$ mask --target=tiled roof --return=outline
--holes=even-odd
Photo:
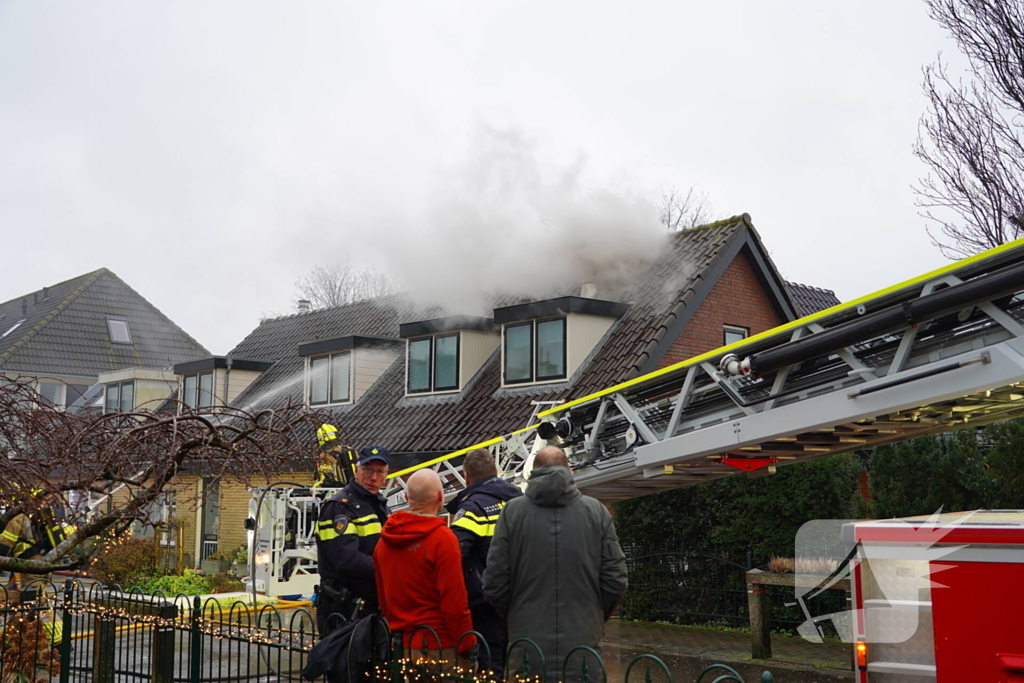
[[[206,349],[108,269],[103,268],[0,304],[0,361],[0,371],[95,377],[101,373],[131,367],[163,368],[184,360],[207,355]],[[132,344],[111,344],[107,323],[107,316],[123,318],[128,322]]]
[[[524,426],[533,411],[531,400],[571,400],[641,374],[642,368],[696,293],[731,240],[752,229],[747,214],[669,236],[665,252],[620,300],[632,303],[625,315],[612,326],[590,357],[567,382],[529,387],[500,388],[500,351],[496,351],[461,393],[452,395],[405,397],[404,387],[404,359],[397,360],[355,404],[331,409],[343,436],[357,446],[377,442],[398,453],[432,453],[456,450]],[[398,336],[398,324],[457,312],[419,310],[401,296],[392,296],[265,321],[229,354],[278,362],[239,396],[235,404],[263,408],[277,407],[288,400],[302,401],[303,364],[296,351],[300,342],[357,334]]]
[[[792,300],[797,309],[798,314],[802,317],[831,307],[842,303],[832,290],[791,282],[786,282]]]

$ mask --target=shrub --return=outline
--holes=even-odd
[[[133,586],[157,573],[157,550],[152,541],[122,536],[107,542],[90,563],[89,568],[90,574],[105,585],[119,585],[126,588]]]
[[[221,593],[240,592],[245,590],[245,584],[236,578],[221,574],[215,574],[206,577],[209,587],[209,593]]]
[[[147,593],[154,593],[160,591],[169,596],[180,594],[192,596],[210,593],[208,578],[190,569],[185,569],[181,576],[171,575],[149,578],[139,583],[138,587]]]

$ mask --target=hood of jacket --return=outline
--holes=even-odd
[[[419,541],[437,529],[446,526],[445,518],[439,517],[430,517],[403,510],[392,514],[387,520],[381,531],[381,541],[394,548],[404,548],[415,542]]]
[[[537,505],[543,507],[565,507],[577,499],[582,495],[575,484],[572,472],[566,468],[558,466],[545,466],[532,471],[525,494]]]
[[[498,501],[505,502],[523,494],[519,488],[499,477],[493,476],[476,483],[460,491],[455,498],[446,505],[446,510],[452,514],[456,514],[461,507],[463,502],[469,497],[478,493],[485,494],[494,498]]]

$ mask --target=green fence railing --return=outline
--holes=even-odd
[[[262,683],[300,683],[317,638],[314,613],[301,606],[279,606],[238,601],[115,590],[68,581],[62,587],[39,579],[18,594],[0,590],[0,683],[233,683],[252,680]],[[466,660],[447,662],[443,651],[420,647],[415,653],[402,647],[401,634],[391,634],[382,618],[374,621],[387,643],[386,654],[349,670],[355,675],[344,683],[379,681],[390,683],[420,682],[483,683],[494,678],[479,668],[482,655],[490,660],[481,636]],[[559,663],[560,680],[575,683],[604,683],[608,678],[604,661],[592,648],[576,647]],[[508,647],[510,680],[546,683],[544,654],[534,641],[522,638]],[[672,672],[659,657],[645,653],[628,662],[621,683],[674,683]],[[717,665],[702,672],[697,683],[753,683],[725,665]],[[765,672],[760,681],[771,683],[771,674]],[[315,679],[335,683],[336,677]]]

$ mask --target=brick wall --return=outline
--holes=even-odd
[[[730,325],[748,328],[750,336],[777,326],[783,322],[776,313],[767,294],[757,278],[752,264],[745,253],[741,252],[732,261],[690,319],[682,332],[673,343],[659,364],[659,368],[674,364],[723,346],[723,325]]]
[[[304,484],[312,484],[312,475],[309,471],[276,474],[269,480],[253,477],[248,484],[235,480],[222,479],[220,486],[220,503],[218,537],[218,550],[230,558],[235,550],[247,541],[244,520],[249,516],[250,486],[264,486],[275,481],[288,481]]]

